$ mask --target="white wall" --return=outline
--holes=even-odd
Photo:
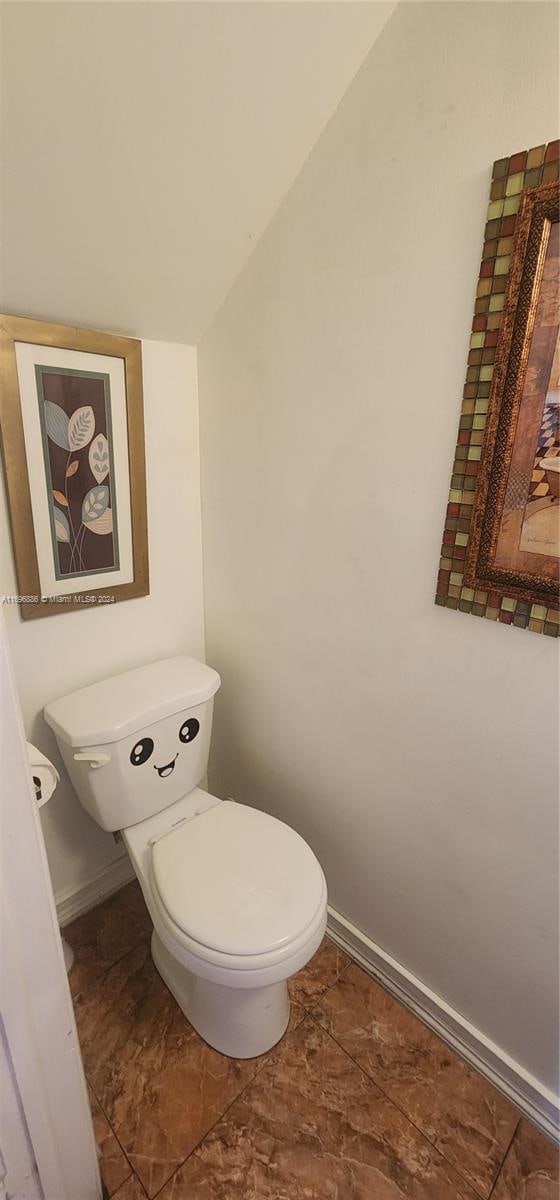
[[[104,607],[22,622],[17,607],[6,605],[4,610],[27,736],[57,764],[62,780],[50,802],[40,810],[56,899],[71,895],[124,853],[109,834],[102,832],[82,809],[63,768],[53,735],[42,718],[42,708],[51,699],[106,676],[175,653],[187,652],[198,658],[204,655],[201,552],[196,352],[193,347],[145,340],[142,345],[143,362],[150,573],[150,596]],[[0,536],[2,551],[0,594],[17,594],[11,552],[4,490],[1,491]]]
[[[0,83],[2,90],[2,271],[5,302],[11,312],[123,331],[142,330],[147,337],[198,342],[394,7],[394,3],[269,2],[143,3],[2,4]]]
[[[210,784],[214,789],[272,811],[306,835],[325,866],[333,905],[546,1085],[554,1086],[556,1063],[557,736],[556,647],[551,639],[435,607],[433,597],[493,160],[557,137],[557,9],[550,3],[399,5],[204,339],[199,353],[207,655],[224,679],[216,710]]]

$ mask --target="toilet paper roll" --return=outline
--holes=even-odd
[[[28,742],[27,746],[28,758],[37,802],[39,807],[48,801],[53,793],[59,780],[59,775],[53,764],[35,746]]]

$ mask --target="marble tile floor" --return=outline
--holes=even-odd
[[[134,881],[64,930],[76,956],[70,978],[106,1197],[122,1200],[279,1200],[557,1200],[560,1194],[558,1150],[496,1090],[326,938],[311,962],[290,981],[292,1011],[289,1029],[279,1046],[257,1060],[234,1061],[209,1048],[189,1025],[154,968],[149,951],[150,922],[138,884]]]

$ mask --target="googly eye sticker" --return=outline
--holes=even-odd
[[[151,738],[147,737],[135,744],[130,755],[130,761],[132,765],[137,766],[141,765],[149,759],[154,749],[154,743]]]
[[[179,731],[179,738],[182,743],[189,743],[197,736],[200,726],[198,719],[192,718],[184,722]]]

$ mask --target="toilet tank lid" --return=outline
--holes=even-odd
[[[220,686],[220,675],[210,667],[187,656],[176,656],[140,667],[87,686],[48,704],[44,711],[45,719],[57,736],[72,747],[101,745],[116,742],[143,728],[172,715],[196,706],[212,698]]]

